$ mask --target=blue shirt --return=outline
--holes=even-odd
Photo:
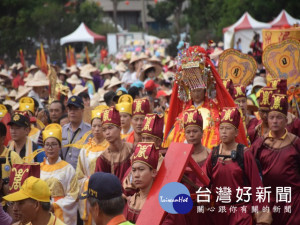
[[[91,126],[89,124],[85,123],[82,121],[80,125],[74,133],[71,127],[71,123],[69,123],[63,126],[62,131],[62,147],[61,153],[60,155],[62,159],[66,161],[72,165],[74,169],[76,169],[78,158],[80,151],[80,149],[73,147],[63,147],[64,146],[68,144],[73,144],[75,143],[82,138],[85,134],[91,130]],[[91,135],[91,134],[87,136],[86,140],[84,140],[84,143],[86,143]]]

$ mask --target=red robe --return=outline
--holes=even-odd
[[[251,118],[248,123],[246,127],[247,129],[247,130],[248,135],[250,131],[254,129],[255,129],[255,127],[259,124],[259,120],[258,119],[254,117],[255,118]]]
[[[300,224],[300,153],[300,139],[291,133],[287,133],[283,140],[273,139],[267,136],[268,134],[258,139],[251,148],[255,156],[260,162],[262,169],[264,187],[271,187],[271,200],[270,209],[271,211],[274,205],[281,207],[280,213],[272,213],[273,221],[272,225],[293,225]],[[276,203],[276,187],[291,187],[291,203],[282,202]],[[287,206],[291,204],[291,213],[284,213],[284,206]],[[277,148],[271,148],[275,145],[281,147]]]
[[[256,162],[250,150],[244,150],[244,172],[240,167],[237,162],[232,161],[231,159],[223,161],[220,157],[214,167],[212,167],[212,154],[210,154],[206,162],[206,169],[208,177],[211,179],[210,187],[215,203],[215,211],[210,214],[214,224],[227,224],[232,225],[236,224],[243,225],[247,225],[252,224],[253,218],[252,220],[251,206],[258,206],[259,212],[265,204],[257,202],[255,197],[251,198],[249,202],[238,202],[236,198],[237,191],[236,190],[239,186],[240,188],[247,187],[251,187],[250,193],[254,196],[256,195],[256,187],[262,187],[262,183],[256,163]],[[231,203],[223,203],[219,201],[217,203],[217,187],[230,187],[232,192],[231,197]],[[218,212],[220,206],[225,206],[227,212],[221,213]],[[231,205],[237,207],[237,211],[234,213],[230,212]],[[247,212],[243,213],[240,208],[244,206],[247,208]]]
[[[96,162],[95,172],[104,172],[111,173],[115,175],[122,181],[125,173],[131,165],[131,163],[130,158],[133,153],[133,148],[131,143],[124,143],[123,147],[119,152],[117,156],[116,154],[112,160],[111,154],[108,149],[104,150],[104,151],[98,158]]]
[[[299,137],[300,137],[300,119],[289,113],[288,118],[288,123],[287,128],[288,132],[289,132]]]

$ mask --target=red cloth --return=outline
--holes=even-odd
[[[240,167],[237,162],[233,162],[232,160],[227,160],[223,163],[220,158],[218,160],[215,166],[212,168],[212,154],[210,154],[206,162],[206,169],[208,177],[211,179],[210,187],[213,197],[213,199],[217,200],[217,187],[227,187],[231,188],[231,202],[229,203],[215,202],[215,210],[212,214],[212,220],[214,220],[214,224],[232,224],[247,225],[252,224],[251,206],[257,206],[260,211],[265,204],[256,201],[256,197],[252,197],[249,203],[242,203],[238,202],[236,197],[237,193],[236,188],[251,187],[251,192],[252,196],[256,196],[256,187],[262,187],[262,183],[256,163],[251,151],[246,149],[244,152],[244,172]],[[219,206],[225,206],[227,212],[223,213],[218,213]],[[232,205],[238,207],[236,212],[233,213],[229,210]],[[247,213],[242,212],[240,207],[245,206],[247,207]],[[247,181],[245,185],[245,180]]]
[[[107,51],[106,49],[103,49],[100,51],[101,57],[102,60],[107,57],[108,52]]]
[[[19,89],[17,88],[21,85],[22,86],[24,86],[25,83],[24,82],[22,77],[18,74],[13,80],[12,83],[12,85],[14,89]]]
[[[131,222],[135,224],[141,211],[142,210],[135,210],[129,207],[129,203],[128,201],[125,205],[123,213],[126,219]]]
[[[289,132],[299,137],[300,137],[300,120],[299,118],[295,118],[291,123],[287,125],[287,128],[288,132]]]
[[[281,207],[280,213],[272,213],[273,221],[272,225],[291,225],[300,224],[300,163],[300,139],[294,136],[295,138],[290,145],[284,147],[279,149],[271,149],[264,144],[264,139],[261,137],[251,146],[254,156],[259,160],[262,168],[263,179],[263,183],[265,187],[271,187],[271,200],[270,209],[272,209],[274,205]],[[291,203],[287,203],[283,202],[276,203],[276,187],[291,187]],[[284,213],[284,206],[289,206],[287,205],[291,205],[291,213]]]
[[[113,174],[117,176],[120,180],[121,181],[123,180],[124,176],[131,165],[131,161],[130,158],[133,153],[132,145],[125,143],[124,148],[119,150],[123,152],[120,153],[121,156],[123,153],[124,159],[121,161],[113,160],[113,166],[114,173]],[[95,172],[101,172],[112,173],[112,168],[111,166],[112,162],[110,161],[106,158],[104,156],[108,152],[103,152],[98,158],[96,162]],[[107,150],[108,149],[104,150],[107,151]],[[128,151],[130,150],[131,152]]]

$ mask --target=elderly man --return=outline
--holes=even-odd
[[[21,224],[40,225],[45,225],[49,224],[54,225],[66,225],[50,212],[51,205],[50,200],[51,193],[48,186],[46,182],[38,178],[30,176],[26,179],[23,184],[19,191],[9,195],[5,196],[4,199],[9,202],[13,202],[14,207],[18,209],[21,214]]]
[[[76,169],[76,167],[81,146],[78,146],[78,143],[84,144],[88,139],[91,133],[91,126],[88,124],[83,122],[84,105],[83,100],[77,96],[73,96],[68,100],[67,105],[68,117],[70,122],[62,127],[62,145],[63,146],[61,153],[61,158],[69,163]]]

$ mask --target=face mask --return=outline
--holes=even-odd
[[[24,75],[24,71],[20,71],[19,73],[22,77]]]

